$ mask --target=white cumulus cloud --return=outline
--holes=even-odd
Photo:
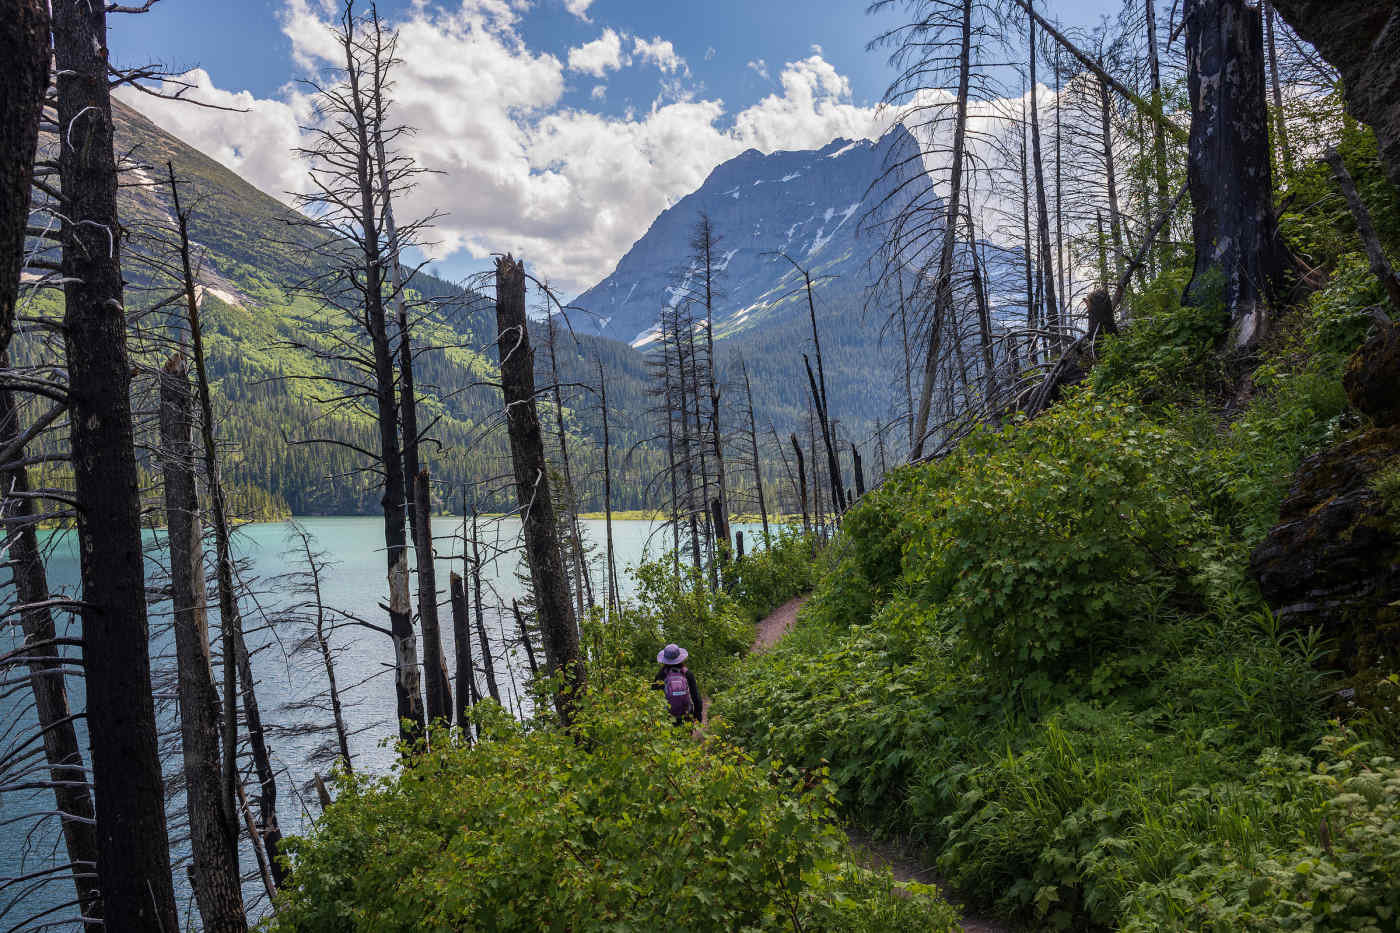
[[[568,53],[568,69],[597,77],[603,77],[607,71],[620,69],[631,62],[622,53],[622,36],[612,28],[607,28],[599,38],[581,46],[570,49]]]
[[[820,148],[835,137],[877,138],[888,125],[889,115],[852,103],[850,83],[818,54],[782,66],[776,91],[747,107],[734,110],[721,101],[678,92],[663,93],[649,108],[613,116],[563,104],[566,70],[580,64],[571,50],[567,61],[530,48],[518,30],[517,0],[464,0],[449,9],[414,3],[393,23],[400,31],[394,117],[417,130],[399,141],[404,152],[430,171],[396,206],[404,218],[445,210],[433,231],[432,259],[478,260],[508,250],[524,257],[563,292],[578,292],[604,276],[661,210],[700,185],[715,166],[749,148],[763,150]],[[273,194],[302,188],[306,167],[290,154],[311,116],[305,97],[290,87],[274,100],[216,88],[203,72],[193,73],[203,99],[245,107],[248,113],[212,111],[122,92],[142,112]],[[311,67],[336,66],[335,45],[325,43],[330,16],[302,0],[289,0],[283,22],[297,60]],[[633,42],[634,53],[684,84],[685,64],[668,41]],[[624,34],[608,29],[597,42],[614,35],[620,61]],[[611,67],[597,64],[599,78]]]

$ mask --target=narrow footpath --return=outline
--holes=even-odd
[[[897,883],[912,882],[936,885],[948,895],[944,885],[933,870],[922,865],[911,853],[911,847],[900,840],[876,840],[854,826],[847,825],[846,831],[853,847],[868,867],[877,868],[888,867]],[[810,596],[804,595],[790,600],[779,607],[758,623],[751,653],[761,652],[776,644],[793,625],[799,610]],[[1011,928],[1003,922],[975,914],[950,896],[949,901],[962,910],[962,922],[964,933],[1010,933]]]

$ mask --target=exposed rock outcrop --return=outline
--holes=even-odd
[[[1352,404],[1375,421],[1377,426],[1306,460],[1297,472],[1277,524],[1252,555],[1251,570],[1283,627],[1317,628],[1336,642],[1340,664],[1353,671],[1369,666],[1378,656],[1400,650],[1400,505],[1381,494],[1381,477],[1400,466],[1400,328],[1387,324],[1361,348],[1349,363],[1345,384]]]
[[[1400,186],[1400,5],[1390,0],[1274,0],[1275,8],[1300,36],[1315,46],[1325,59],[1341,72],[1344,94],[1352,114],[1375,129],[1390,179]]]

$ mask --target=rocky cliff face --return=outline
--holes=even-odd
[[[1375,427],[1308,459],[1300,467],[1277,524],[1252,555],[1251,567],[1263,594],[1285,627],[1303,629],[1314,627],[1336,642],[1341,664],[1351,671],[1366,669],[1380,657],[1400,650],[1400,390],[1400,327],[1384,323],[1350,361],[1344,382],[1351,403],[1374,422]]]
[[[1354,115],[1375,129],[1391,181],[1400,186],[1400,5],[1391,0],[1274,0],[1277,10],[1297,33],[1317,48],[1328,62],[1340,71],[1345,96]]]

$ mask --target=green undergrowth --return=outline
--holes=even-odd
[[[1090,382],[1038,419],[975,434],[941,462],[898,469],[847,515],[794,631],[774,649],[745,663],[711,710],[756,758],[828,769],[844,810],[869,828],[910,836],[955,888],[1037,929],[1228,930],[1395,930],[1400,777],[1393,737],[1358,715],[1346,725],[1332,719],[1335,682],[1319,663],[1328,648],[1312,632],[1280,631],[1247,572],[1249,553],[1275,521],[1292,474],[1303,458],[1358,428],[1339,385],[1344,358],[1362,341],[1377,295],[1358,256],[1337,257],[1330,280],[1278,326],[1263,353],[1246,359],[1221,352],[1226,322],[1210,307],[1180,308],[1148,289],[1137,301],[1140,318],[1121,339],[1108,341]],[[1182,284],[1169,273],[1163,296]]]
[[[672,728],[643,680],[619,678],[606,687],[595,687],[581,703],[572,733],[541,725],[526,729],[496,710],[475,748],[444,732],[435,734],[432,748],[388,778],[339,777],[336,802],[318,818],[310,835],[285,842],[294,870],[267,931],[313,931],[526,930],[861,931],[957,929],[954,913],[933,889],[915,885],[906,896],[896,895],[889,874],[866,871],[854,864],[844,836],[833,824],[831,784],[821,775],[758,762],[714,736],[697,742],[687,731]]]

